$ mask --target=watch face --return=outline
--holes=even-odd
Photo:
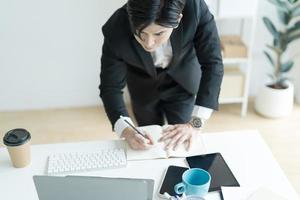
[[[194,118],[193,121],[193,126],[196,128],[200,128],[202,126],[202,122],[200,118]]]
[[[199,118],[195,117],[192,119],[192,123],[191,123],[194,128],[200,128],[202,125],[202,120]]]
[[[192,126],[195,128],[199,128],[202,127],[202,120],[199,118],[193,118],[192,122]]]

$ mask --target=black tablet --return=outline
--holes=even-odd
[[[188,168],[177,166],[169,166],[167,169],[161,185],[159,192],[159,196],[162,197],[166,191],[169,195],[173,196],[177,195],[176,194],[174,190],[174,187],[177,183],[182,182],[182,175]]]
[[[221,186],[240,186],[237,180],[222,156],[220,153],[214,153],[212,154],[200,155],[196,156],[188,157],[186,159],[191,169],[192,168],[201,168],[209,172],[211,176],[211,183],[209,191],[217,191],[221,190]]]

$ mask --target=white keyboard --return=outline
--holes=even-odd
[[[73,152],[65,153],[50,155],[48,159],[48,167],[47,172],[49,175],[54,174],[78,172],[95,170],[126,167],[127,161],[126,157],[125,150],[121,148],[114,148],[112,149],[106,149],[100,150],[96,152]]]

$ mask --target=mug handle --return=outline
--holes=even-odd
[[[174,189],[175,193],[179,194],[183,194],[185,192],[186,188],[185,184],[181,182],[177,184],[174,186]]]

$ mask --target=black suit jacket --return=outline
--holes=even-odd
[[[170,38],[173,51],[173,58],[169,64],[167,73],[180,85],[188,92],[196,95],[196,105],[207,107],[216,110],[218,109],[218,100],[223,73],[223,67],[221,53],[220,42],[216,26],[213,15],[210,13],[204,0],[188,0],[183,11],[183,17],[178,27],[173,32]],[[145,93],[150,93],[157,80],[157,73],[150,53],[146,52],[140,44],[135,39],[130,28],[127,11],[125,5],[114,13],[102,28],[104,38],[104,42],[102,50],[101,67],[100,80],[101,78],[100,93],[107,114],[113,126],[120,115],[129,116],[124,103],[122,90],[127,84],[132,98],[147,99]]]

